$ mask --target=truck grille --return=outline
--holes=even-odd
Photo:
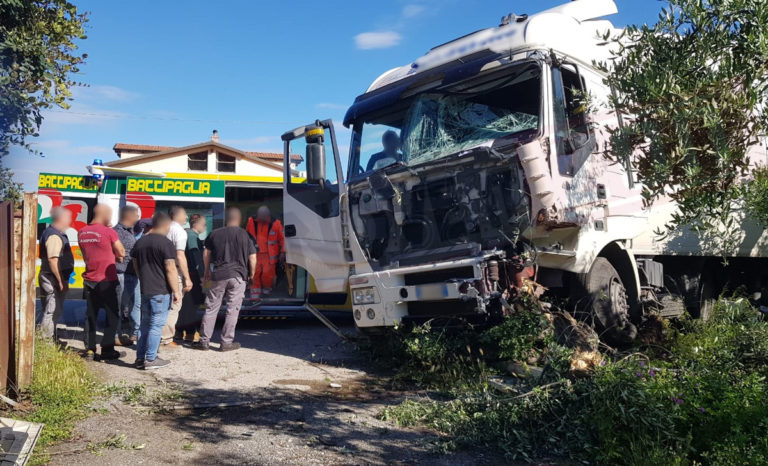
[[[474,278],[474,269],[472,266],[463,267],[436,270],[405,275],[404,282],[406,286],[410,286],[445,282],[454,279],[469,279]]]

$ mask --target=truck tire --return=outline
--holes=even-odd
[[[617,271],[606,258],[598,257],[593,264],[590,272],[581,277],[584,296],[577,302],[577,313],[585,318],[592,324],[602,340],[613,346],[625,346],[631,344],[637,336],[637,329],[630,319],[630,305],[626,289]]]

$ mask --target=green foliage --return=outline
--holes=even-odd
[[[548,342],[539,338],[543,331],[548,327],[548,323],[541,313],[532,311],[527,308],[520,308],[512,318],[505,319],[501,324],[490,329],[484,333],[482,340],[488,344],[494,344],[498,346],[498,354],[501,359],[510,360],[525,360]]]
[[[440,445],[443,449],[462,448],[492,448],[505,453],[512,460],[535,461],[568,458],[575,461],[598,464],[663,465],[714,464],[764,464],[768,458],[768,404],[764,401],[768,388],[768,321],[744,299],[719,300],[709,322],[685,320],[672,330],[661,359],[651,359],[641,354],[631,354],[599,367],[593,377],[543,386],[520,396],[498,395],[488,391],[464,391],[448,401],[412,400],[385,410],[381,418],[403,425],[423,425],[447,435]]]
[[[614,60],[600,65],[608,73],[607,84],[617,91],[613,103],[621,114],[630,115],[623,127],[612,132],[612,151],[607,156],[624,165],[630,158],[644,187],[644,196],[648,204],[667,194],[678,203],[679,210],[668,227],[670,233],[682,225],[691,225],[705,235],[713,235],[726,248],[733,245],[735,227],[732,214],[733,206],[744,200],[744,186],[739,182],[750,173],[748,149],[768,132],[768,114],[762,111],[768,102],[768,3],[763,0],[670,0],[668,8],[662,10],[657,25],[628,26],[615,43]]]
[[[367,349],[378,363],[395,371],[394,381],[401,384],[414,384],[422,387],[455,394],[473,390],[483,391],[487,389],[487,376],[495,374],[493,363],[500,361],[521,361],[544,365],[548,376],[553,374],[558,377],[568,372],[572,351],[555,343],[548,323],[534,302],[523,302],[518,305],[513,315],[507,317],[498,325],[482,331],[466,323],[455,322],[449,327],[437,327],[431,322],[408,329],[398,329],[375,341]]]
[[[75,5],[65,0],[0,0],[0,101],[0,156],[7,154],[10,145],[23,145],[29,148],[25,138],[37,135],[43,118],[42,111],[54,107],[68,108],[67,102],[71,97],[70,88],[78,84],[71,76],[77,73],[86,56],[76,54],[76,40],[86,38],[84,26],[87,21],[87,14],[79,13]]]
[[[423,387],[437,389],[449,392],[458,390],[481,389],[485,384],[485,376],[491,372],[483,358],[485,351],[479,340],[478,333],[470,327],[462,325],[448,328],[433,328],[431,322],[411,329],[398,329],[375,341],[367,348],[378,363],[385,367],[396,371],[394,381],[400,384],[416,384]]]
[[[85,416],[87,411],[86,407],[92,400],[97,388],[93,377],[80,357],[73,353],[62,350],[50,340],[39,338],[35,340],[33,380],[28,390],[29,398],[34,407],[33,411],[25,417],[25,420],[44,424],[35,452],[37,462],[45,461],[45,449],[49,444],[71,438],[74,423]]]
[[[6,168],[0,166],[0,202],[5,201],[10,201],[19,204],[22,199],[23,189],[21,183],[15,182],[13,172]]]

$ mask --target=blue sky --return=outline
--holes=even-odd
[[[241,0],[214,2],[198,0],[116,2],[92,0],[73,0],[81,10],[91,12],[86,39],[80,49],[89,56],[77,79],[90,86],[75,89],[71,109],[48,112],[34,145],[44,156],[34,156],[16,147],[4,161],[29,190],[35,190],[38,171],[81,174],[94,158],[116,159],[112,146],[117,142],[177,146],[189,145],[207,140],[213,129],[218,129],[223,143],[245,150],[281,151],[279,135],[287,129],[321,118],[341,119],[347,106],[382,72],[413,61],[434,46],[475,30],[498,25],[499,19],[508,13],[533,13],[560,4],[565,0],[418,0],[375,2],[330,1],[322,4],[306,1],[261,2]],[[656,0],[618,0],[620,13],[611,18],[617,26],[654,21],[663,3]]]

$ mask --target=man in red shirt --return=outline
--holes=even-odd
[[[87,308],[85,334],[85,347],[84,358],[94,360],[96,348],[97,315],[100,309],[104,307],[106,314],[107,326],[104,330],[101,342],[101,360],[117,360],[122,354],[114,349],[115,336],[119,322],[119,313],[117,297],[117,288],[118,282],[116,261],[122,261],[125,255],[125,250],[117,234],[111,227],[112,208],[105,204],[97,204],[93,211],[93,219],[90,224],[82,228],[78,234],[78,243],[83,255],[86,269],[83,274],[85,295]]]

